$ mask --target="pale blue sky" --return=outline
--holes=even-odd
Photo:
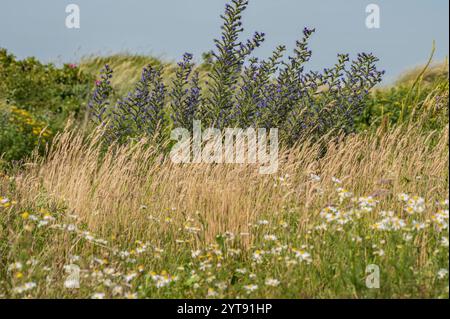
[[[41,0],[0,0],[0,47],[5,47],[18,57],[35,56],[46,62],[73,62],[88,54],[106,54],[123,51],[134,53],[151,54],[170,60],[178,59],[184,52],[193,52],[198,59],[201,53],[210,50],[213,46],[212,39],[220,33],[220,15],[223,11],[225,0]],[[379,66],[387,71],[387,81],[406,69],[425,62],[430,52],[433,39],[437,44],[436,60],[441,60],[449,55],[449,0],[251,0],[244,17],[245,32],[261,31],[267,34],[267,39],[263,46],[254,53],[265,58],[277,44],[284,44],[292,49],[304,26],[314,27],[318,30],[311,42],[313,57],[309,67],[316,69],[321,69],[334,63],[338,52],[354,54],[361,51],[372,51],[381,59]],[[71,3],[79,4],[81,11],[81,30],[70,30],[65,27],[65,6]],[[365,28],[365,8],[370,3],[378,4],[381,9],[381,28],[377,30]]]

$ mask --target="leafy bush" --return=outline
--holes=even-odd
[[[352,132],[355,128],[355,118],[362,113],[370,89],[380,81],[383,73],[376,69],[377,58],[371,54],[361,53],[351,63],[348,54],[338,54],[338,62],[332,67],[319,72],[304,70],[305,64],[309,60],[312,54],[308,47],[308,42],[315,30],[304,28],[302,40],[297,41],[294,53],[287,61],[283,60],[284,46],[277,47],[272,56],[265,61],[251,56],[254,50],[261,45],[265,37],[264,33],[256,32],[252,38],[243,43],[238,40],[242,32],[242,12],[247,8],[248,0],[234,0],[226,6],[223,21],[221,38],[215,40],[216,49],[209,54],[210,65],[206,83],[200,86],[198,73],[194,67],[192,55],[187,53],[179,64],[175,78],[167,88],[163,83],[160,76],[163,66],[155,68],[150,65],[143,70],[142,76],[135,89],[112,106],[109,101],[112,92],[111,81],[113,72],[107,64],[97,84],[90,105],[94,120],[107,128],[106,133],[109,138],[122,140],[144,134],[153,135],[172,124],[190,129],[193,119],[202,120],[203,125],[221,128],[228,127],[250,127],[279,128],[282,141],[291,144],[308,137],[318,137],[331,132]],[[169,115],[172,119],[172,123],[168,122]]]
[[[399,78],[395,83],[395,85],[402,86],[410,86],[420,77],[422,86],[433,86],[437,82],[448,80],[449,76],[449,69],[448,60],[443,61],[439,63],[432,63],[435,51],[435,44],[433,44],[432,52],[431,53],[429,63],[425,66],[418,66],[402,74]]]

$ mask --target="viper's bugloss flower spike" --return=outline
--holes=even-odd
[[[88,106],[91,115],[98,124],[99,124],[105,121],[104,115],[109,105],[109,101],[108,99],[113,91],[110,81],[113,75],[113,71],[108,65],[104,65],[106,66],[101,70],[101,74],[100,79],[96,80],[95,84],[95,88],[93,92],[90,100]]]
[[[193,62],[192,64],[193,55],[189,53],[184,53],[182,62],[179,62],[175,78],[172,84],[172,89],[169,95],[172,113],[171,117],[176,127],[192,128],[193,119],[194,120],[199,110],[198,110],[201,98],[201,89],[199,83],[199,76],[197,71],[193,73]]]
[[[318,139],[326,134],[334,133],[349,133],[354,130],[355,118],[361,115],[371,88],[380,82],[384,73],[376,68],[377,58],[371,53],[361,52],[351,62],[349,54],[338,54],[336,65],[325,68],[322,72],[306,70],[305,65],[313,57],[308,45],[312,35],[316,32],[315,28],[305,27],[291,55],[283,59],[287,47],[279,45],[268,59],[262,60],[252,57],[252,53],[264,42],[265,33],[255,32],[251,38],[244,41],[239,40],[243,30],[242,15],[248,4],[247,0],[233,0],[226,5],[222,17],[221,35],[214,41],[215,49],[208,54],[207,73],[201,85],[198,71],[194,70],[193,55],[186,52],[177,66],[175,76],[171,81],[168,93],[161,77],[161,69],[156,70],[149,66],[145,68],[135,89],[110,108],[108,99],[112,91],[111,85],[112,69],[106,65],[95,87],[93,96],[89,104],[96,122],[105,123],[114,138],[121,140],[145,134],[151,135],[158,133],[157,128],[169,124],[164,117],[166,113],[176,127],[191,128],[193,119],[200,119],[204,125],[217,128],[232,127],[244,127],[279,128],[281,142],[290,145],[306,138]]]

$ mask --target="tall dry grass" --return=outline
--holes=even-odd
[[[95,137],[88,142],[76,133],[65,132],[57,138],[46,159],[31,164],[16,178],[17,184],[16,197],[19,202],[36,203],[49,200],[64,205],[69,213],[79,215],[81,221],[87,224],[89,229],[106,236],[121,236],[130,240],[147,238],[154,240],[167,238],[171,225],[181,225],[191,218],[200,221],[204,230],[198,241],[212,241],[218,233],[229,231],[237,233],[248,232],[248,225],[262,218],[276,219],[278,211],[293,209],[299,220],[299,228],[307,225],[330,200],[333,195],[332,177],[340,178],[346,188],[358,195],[372,195],[380,201],[380,205],[392,208],[396,206],[396,194],[406,192],[422,196],[429,200],[446,198],[448,191],[448,126],[441,132],[422,133],[415,123],[388,130],[381,128],[374,134],[361,134],[345,137],[338,142],[329,142],[323,155],[320,144],[305,143],[280,155],[280,166],[277,174],[268,176],[260,175],[256,166],[244,165],[174,164],[143,140],[131,146],[111,147],[104,153]],[[154,218],[171,218],[174,224],[154,224]],[[321,181],[310,180],[311,173],[321,176]],[[177,232],[172,227],[169,232]]]

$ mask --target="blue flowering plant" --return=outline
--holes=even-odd
[[[132,137],[145,135],[167,137],[168,128],[173,127],[191,128],[193,119],[201,120],[204,126],[217,128],[238,127],[279,128],[280,140],[288,146],[305,139],[354,132],[355,120],[363,112],[370,90],[381,81],[383,73],[376,68],[377,57],[370,53],[360,53],[352,62],[348,54],[339,54],[335,65],[320,72],[308,70],[304,67],[313,55],[308,44],[316,29],[304,28],[301,39],[297,41],[293,54],[284,59],[286,48],[282,46],[277,47],[268,59],[258,59],[252,53],[264,42],[265,33],[256,32],[249,40],[241,41],[242,28],[242,15],[248,4],[248,0],[233,0],[225,7],[225,13],[221,16],[223,21],[221,37],[215,40],[215,49],[210,52],[207,73],[201,80],[191,54],[186,53],[178,64],[175,76],[166,85],[161,75],[162,69],[155,69],[149,66],[144,69],[141,77],[134,90],[113,105],[109,101],[112,90],[110,79],[113,73],[109,66],[105,67],[97,84],[90,103],[92,118],[104,127],[109,140],[125,141]]]

